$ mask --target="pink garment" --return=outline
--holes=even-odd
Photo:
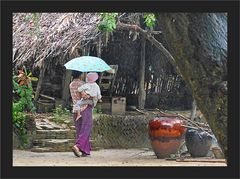
[[[75,79],[70,83],[69,87],[72,99],[73,104],[73,108],[72,112],[74,113],[78,111],[77,110],[78,108],[76,106],[77,101],[80,100],[81,100],[81,95],[78,90],[78,88],[84,84],[85,84],[85,82],[79,79]],[[87,108],[87,105],[82,105],[80,111],[82,111]]]
[[[95,82],[98,78],[98,74],[95,72],[91,72],[87,74],[86,79],[87,82],[91,83]]]

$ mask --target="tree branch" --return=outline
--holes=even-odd
[[[179,69],[175,60],[168,50],[157,40],[152,36],[151,32],[147,32],[149,31],[143,29],[137,25],[129,24],[122,23],[118,21],[117,24],[116,29],[119,30],[131,30],[139,32],[141,34],[160,50],[163,53],[173,66],[175,66],[178,73],[179,74],[181,75],[181,73]],[[155,30],[154,32],[156,32]]]

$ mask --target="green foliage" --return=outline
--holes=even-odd
[[[155,15],[152,13],[148,13],[144,14],[143,18],[144,16],[144,21],[147,27],[151,28],[152,27],[155,25],[156,19]]]
[[[115,28],[116,30],[116,18],[118,15],[118,13],[101,13],[101,19],[102,19],[98,26],[98,29],[103,32],[112,32]],[[152,13],[145,13],[143,16],[144,20],[144,24],[145,23],[147,27],[152,28],[155,24],[156,22],[156,18],[154,14]]]
[[[16,108],[22,111],[26,110],[27,111],[35,111],[35,109],[34,105],[32,101],[33,93],[33,91],[31,83],[27,86],[25,85],[20,86],[16,81],[16,77],[14,75],[13,80],[13,92],[18,94],[19,98],[20,97],[19,101],[15,102],[13,106],[14,106],[18,107]]]
[[[19,133],[19,138],[21,142],[22,147],[23,146],[27,143],[27,139],[26,132],[27,132],[25,127],[26,123],[26,116],[24,112],[22,112],[23,107],[20,105],[19,104],[21,103],[15,104],[17,103],[13,103],[13,109],[12,113],[13,117],[13,122],[14,126],[18,129]]]
[[[26,144],[27,140],[26,132],[27,132],[25,127],[26,125],[26,120],[27,118],[25,114],[25,111],[34,111],[35,109],[34,105],[32,101],[33,93],[31,82],[27,85],[19,85],[18,80],[18,76],[13,75],[13,81],[12,79],[13,85],[13,93],[17,94],[19,98],[18,100],[13,101],[12,118],[13,125],[18,129],[20,135],[19,136],[21,141],[21,145],[23,146]],[[26,68],[25,71],[26,73]]]
[[[54,118],[53,119],[54,122],[60,124],[65,123],[66,118],[70,115],[70,111],[66,108],[63,108],[62,105],[60,105],[56,107],[53,111]]]
[[[118,13],[101,13],[101,15],[102,21],[99,23],[98,28],[100,31],[105,32],[112,32],[116,27],[116,18],[118,15]]]
[[[36,22],[37,21],[39,21],[40,15],[39,13],[29,13],[29,14],[25,16],[25,21],[31,21],[32,20]]]
[[[34,105],[32,101],[32,96],[33,98],[32,92],[33,94],[32,88],[28,87],[24,85],[22,86],[20,86],[17,91],[18,95],[19,93],[20,99],[16,104],[17,105],[18,105],[22,106],[22,110],[30,111],[34,111],[35,109]]]
[[[102,111],[100,106],[98,104],[93,110],[93,114],[102,114]]]

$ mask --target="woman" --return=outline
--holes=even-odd
[[[93,123],[92,118],[92,113],[93,105],[92,100],[91,100],[89,95],[85,93],[80,94],[77,89],[84,84],[86,83],[81,79],[81,75],[82,73],[77,71],[73,71],[72,74],[73,80],[70,84],[69,86],[73,104],[73,118],[76,130],[76,142],[74,146],[73,145],[72,150],[77,157],[80,157],[82,152],[82,156],[85,156],[90,155],[91,148],[90,141],[90,136],[92,128]],[[76,102],[82,98],[84,99],[88,99],[90,100],[85,100],[85,104],[82,107],[81,118],[78,120],[76,120],[77,117]]]

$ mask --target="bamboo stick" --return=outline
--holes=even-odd
[[[55,98],[45,95],[41,94],[39,94],[39,96],[49,99],[55,101]],[[37,92],[33,91],[34,94],[37,94],[35,93]]]
[[[190,158],[192,159],[187,158],[189,159],[182,158],[178,158],[177,160],[176,158],[176,162],[202,162],[217,163],[226,163],[226,160],[224,159],[208,159],[204,158],[202,159],[198,158],[196,159]]]
[[[137,111],[143,114],[149,114],[146,112],[144,112],[138,109],[134,109]]]

